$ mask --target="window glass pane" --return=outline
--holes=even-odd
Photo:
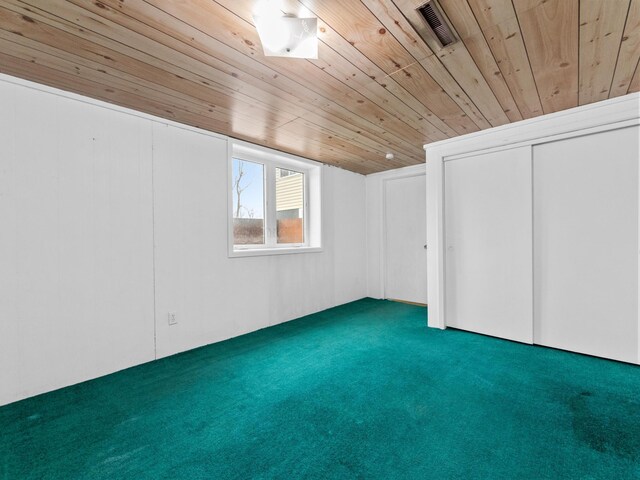
[[[276,177],[275,181],[276,195],[277,243],[304,243],[304,174],[294,171],[278,168],[276,168]]]
[[[264,185],[264,165],[239,159],[233,159],[232,191],[233,203],[233,232],[235,245],[265,244]]]

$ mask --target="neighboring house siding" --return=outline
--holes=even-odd
[[[276,201],[277,211],[297,209],[303,209],[303,180],[304,176],[300,174],[295,174],[284,177],[276,178]]]

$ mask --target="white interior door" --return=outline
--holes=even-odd
[[[633,127],[534,146],[533,170],[534,174],[534,321],[535,343],[630,362],[637,362],[638,333],[638,127]]]
[[[532,215],[531,150],[529,146],[445,162],[445,321],[448,326],[528,343],[532,343]]]
[[[427,304],[427,257],[425,248],[426,240],[426,180],[424,175],[385,180],[385,234],[386,238],[385,247],[385,298]]]

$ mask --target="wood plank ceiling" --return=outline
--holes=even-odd
[[[265,57],[251,17],[256,0],[1,0],[0,5],[0,72],[6,73],[281,150],[365,174],[423,162],[423,144],[601,100],[640,90],[640,0],[438,0],[459,42],[442,49],[433,40],[415,9],[426,0],[284,0],[286,13],[318,17],[320,45],[317,61]],[[387,152],[396,154],[392,162],[384,159]]]

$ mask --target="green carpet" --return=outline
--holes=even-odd
[[[0,408],[0,479],[8,479],[406,479],[640,479],[640,367],[539,347],[533,347],[459,331],[426,329],[424,307],[366,299],[294,321]]]

